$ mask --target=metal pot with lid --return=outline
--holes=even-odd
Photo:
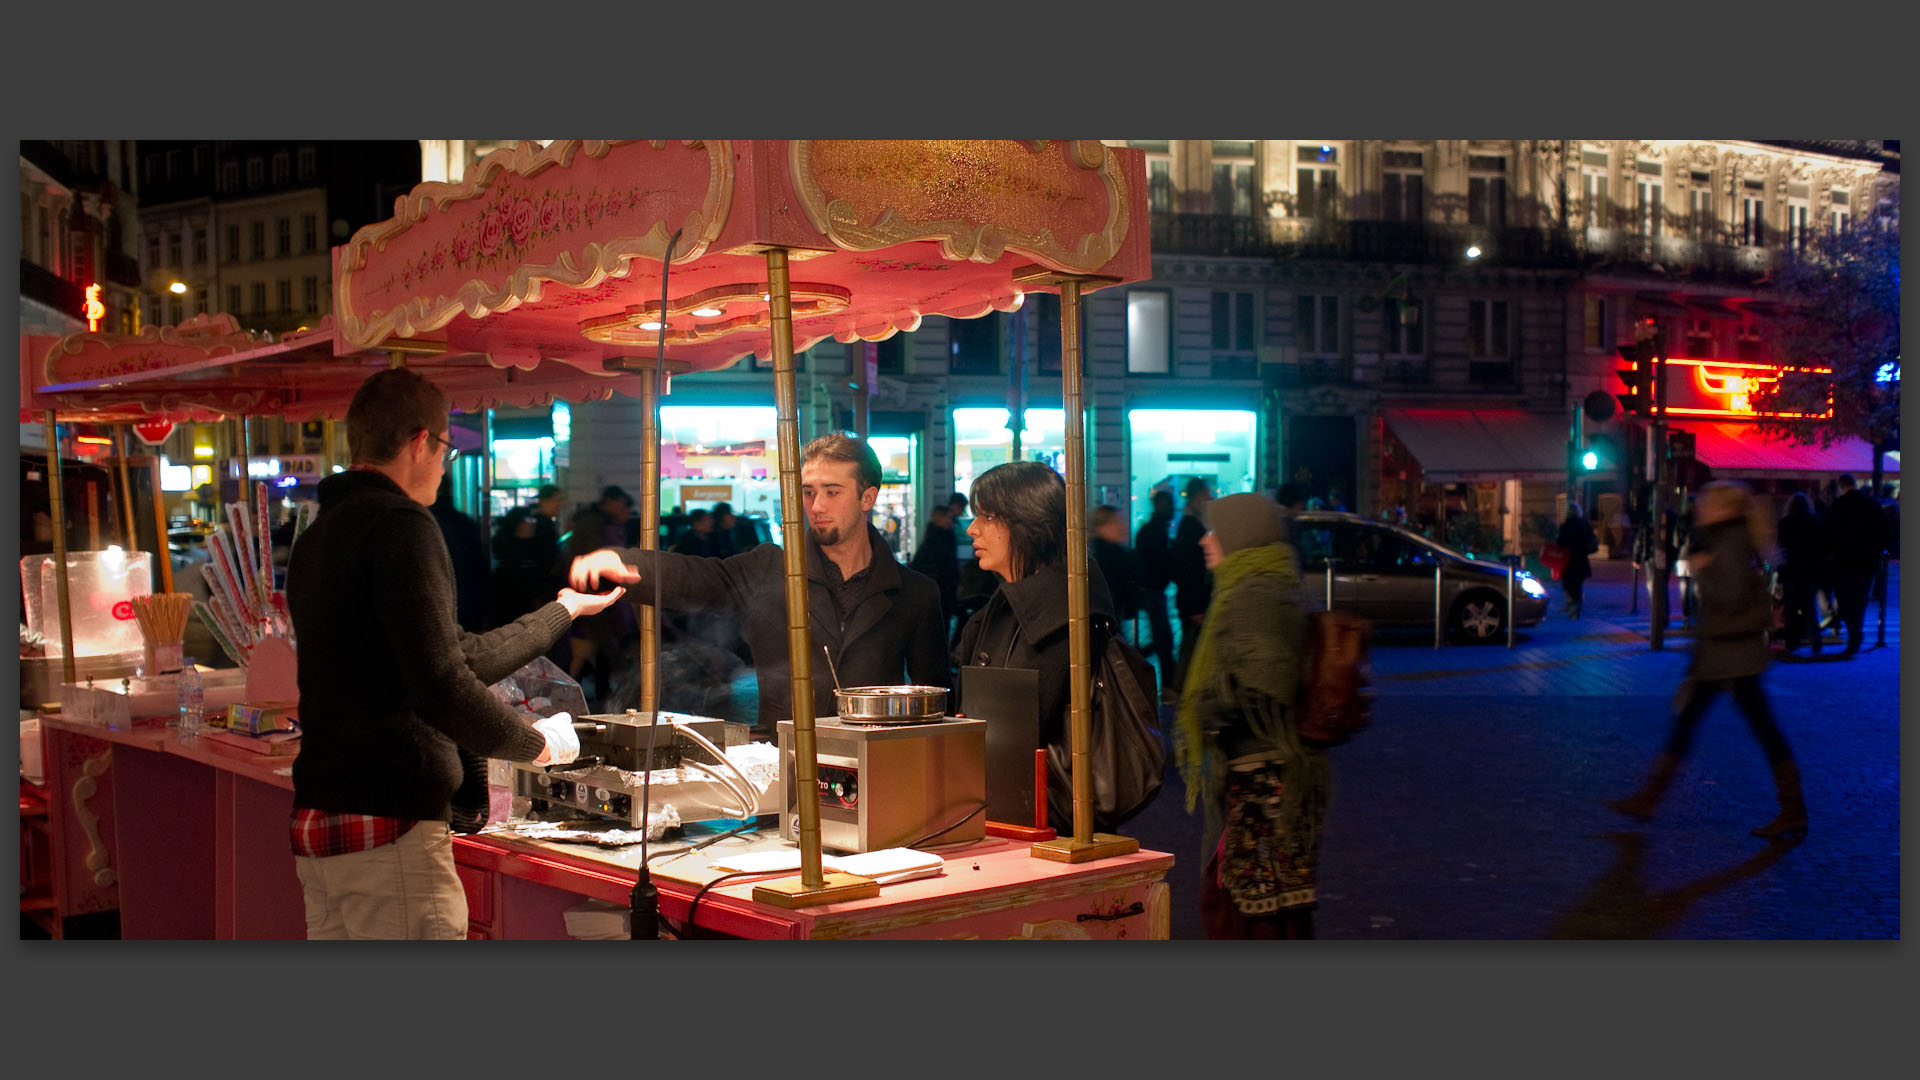
[[[839,718],[854,723],[872,724],[928,722],[944,718],[948,691],[943,687],[916,685],[854,687],[834,690]]]

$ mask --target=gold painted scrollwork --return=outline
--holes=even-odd
[[[1028,153],[1065,153],[1073,166],[1096,173],[1103,186],[1108,214],[1100,230],[1064,239],[1045,228],[1033,234],[989,221],[955,217],[938,220],[912,220],[889,206],[871,220],[863,220],[851,204],[823,188],[812,164],[813,142],[796,139],[790,143],[790,172],[799,204],[812,225],[844,250],[871,251],[910,241],[938,240],[946,258],[990,263],[998,260],[1009,246],[1064,269],[1089,273],[1107,264],[1120,249],[1130,227],[1126,181],[1122,169],[1099,140],[1072,140],[1063,150],[1048,142],[1014,143]]]
[[[95,885],[104,888],[112,886],[118,877],[110,864],[111,854],[98,828],[99,816],[86,805],[99,790],[98,779],[111,766],[111,748],[84,761],[81,778],[74,783],[70,795],[76,817],[86,834],[89,847],[83,863],[92,872]]]
[[[587,243],[576,250],[562,250],[549,264],[521,263],[502,281],[472,277],[450,295],[413,296],[387,310],[363,314],[353,310],[353,277],[367,268],[368,252],[380,253],[431,211],[442,211],[456,202],[484,197],[497,177],[508,174],[527,178],[570,163],[579,152],[599,159],[624,142],[561,140],[542,148],[535,143],[522,143],[490,153],[468,177],[456,184],[434,182],[421,184],[397,204],[395,218],[360,230],[343,251],[335,301],[342,337],[355,348],[370,348],[393,336],[409,337],[443,327],[462,312],[476,319],[539,299],[544,284],[552,283],[576,290],[591,289],[610,277],[626,276],[635,257],[664,261],[673,223],[655,220],[643,234]],[[697,206],[677,224],[682,236],[674,248],[673,263],[680,264],[700,258],[720,235],[729,216],[735,176],[729,140],[683,140],[680,145],[708,153],[707,183]],[[664,150],[668,141],[655,139],[646,145]]]

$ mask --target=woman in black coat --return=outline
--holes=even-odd
[[[977,513],[968,529],[981,568],[998,576],[1004,583],[963,628],[953,656],[956,667],[985,666],[1038,671],[1039,747],[1065,742],[1066,716],[1070,707],[1065,488],[1061,475],[1043,463],[1027,461],[1005,463],[985,472],[972,487],[972,506]],[[1112,607],[1107,586],[1096,564],[1088,563],[1089,613],[1094,623],[1112,625]],[[1049,791],[1054,828],[1071,830],[1070,809],[1063,819],[1059,811],[1070,804],[1070,792]],[[1094,638],[1095,655],[1104,639]]]
[[[1568,560],[1561,572],[1561,581],[1567,600],[1566,611],[1570,618],[1579,618],[1581,614],[1584,581],[1593,575],[1588,555],[1597,550],[1597,537],[1582,513],[1578,503],[1569,501],[1567,515],[1559,529],[1555,542],[1568,551]]]

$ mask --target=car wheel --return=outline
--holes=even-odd
[[[1458,636],[1475,643],[1490,643],[1503,639],[1506,629],[1506,601],[1491,590],[1479,589],[1463,595],[1454,605],[1452,626]]]

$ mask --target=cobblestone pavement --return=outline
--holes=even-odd
[[[1515,648],[1458,646],[1434,650],[1430,633],[1383,635],[1374,645],[1375,719],[1367,732],[1332,752],[1335,790],[1323,847],[1318,934],[1331,939],[1889,939],[1899,937],[1899,635],[1897,581],[1886,614],[1885,646],[1875,648],[1878,608],[1869,610],[1865,652],[1850,660],[1774,664],[1764,680],[1767,692],[1804,773],[1812,827],[1804,841],[1769,844],[1746,833],[1775,814],[1774,790],[1764,757],[1730,700],[1715,703],[1656,819],[1644,824],[1617,817],[1603,803],[1632,790],[1669,730],[1668,700],[1685,671],[1687,635],[1676,623],[1662,652],[1649,649],[1645,595],[1632,614],[1629,564],[1602,562],[1587,590],[1585,619],[1570,620],[1556,610],[1542,626],[1520,634]],[[1123,831],[1180,858],[1172,875],[1174,937],[1197,937],[1198,822],[1185,814],[1178,774],[1171,768],[1162,797]]]

